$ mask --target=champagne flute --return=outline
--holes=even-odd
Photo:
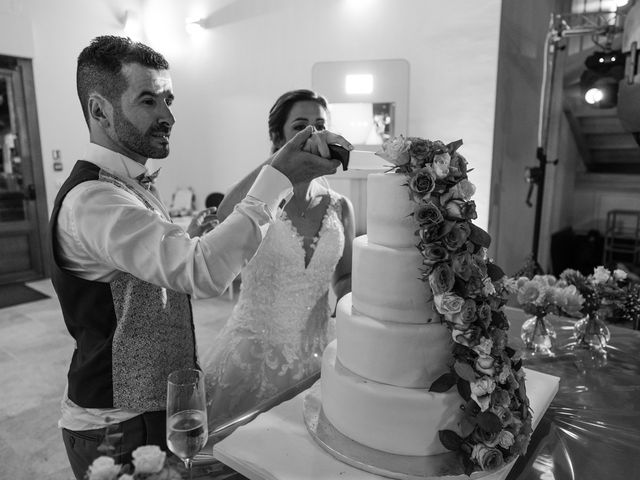
[[[168,377],[167,390],[167,414],[166,431],[168,448],[176,455],[182,459],[189,474],[189,478],[192,478],[192,460],[199,453],[206,443],[208,435],[204,380],[204,375],[200,370],[192,369],[183,369],[172,372]]]

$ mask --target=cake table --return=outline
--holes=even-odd
[[[306,396],[316,394],[317,384],[291,399],[258,416],[254,421],[240,427],[229,436],[214,446],[212,455],[219,460],[251,480],[289,480],[312,479],[379,480],[384,477],[352,466],[339,460],[308,431],[304,416],[304,401]],[[525,369],[527,390],[533,415],[533,425],[535,429],[558,390],[560,378],[533,370]],[[489,475],[474,474],[471,478],[482,478],[488,480],[505,480],[514,462]],[[407,475],[407,479],[426,478]]]

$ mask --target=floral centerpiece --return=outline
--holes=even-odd
[[[465,402],[461,433],[443,429],[439,432],[440,440],[447,449],[461,453],[466,475],[478,470],[491,471],[497,469],[526,451],[532,431],[532,418],[526,393],[524,373],[520,356],[507,342],[509,323],[502,309],[509,296],[507,279],[502,270],[489,259],[487,253],[491,236],[471,222],[477,218],[475,203],[471,198],[476,188],[468,179],[467,160],[457,152],[463,141],[446,144],[421,138],[399,136],[385,141],[378,155],[392,163],[391,171],[406,176],[408,193],[414,204],[417,246],[422,255],[421,277],[431,288],[436,309],[451,332],[453,340],[451,370],[434,381],[429,390],[443,393],[455,387]]]
[[[518,304],[522,307],[525,312],[537,316],[543,316],[549,314],[565,314],[571,316],[576,316],[582,310],[585,299],[580,293],[576,286],[568,284],[564,281],[559,281],[554,275],[535,275],[533,278],[521,277],[512,280],[514,284],[513,289],[516,294]]]
[[[610,270],[602,266],[595,267],[593,273],[586,276],[580,272],[572,269],[566,269],[560,275],[561,280],[574,287],[581,293],[585,300],[580,311],[585,316],[574,325],[574,336],[578,347],[591,348],[603,352],[611,337],[609,329],[600,317],[600,312],[604,309],[626,309],[630,311],[634,302],[630,301],[633,295],[633,288],[627,288],[627,273],[620,269]]]
[[[611,307],[623,304],[626,298],[626,292],[627,274],[624,270],[616,269],[612,271],[603,266],[599,266],[594,269],[593,273],[586,276],[577,270],[569,269],[564,270],[560,275],[560,279],[570,286],[574,286],[581,294],[585,300],[580,312],[585,315],[594,313],[604,308]]]
[[[94,460],[87,473],[88,480],[181,480],[181,475],[177,469],[169,463],[166,457],[166,452],[162,451],[158,446],[151,445],[147,445],[136,448],[132,454],[133,471],[129,465],[124,465],[116,464],[114,459],[110,456],[105,455],[101,456]]]
[[[549,356],[554,356],[556,334],[554,327],[547,319],[547,314],[552,314],[574,316],[578,315],[582,308],[585,300],[575,285],[569,285],[563,280],[558,280],[554,275],[534,275],[531,279],[524,276],[510,279],[511,289],[516,295],[517,302],[525,312],[534,315],[523,323],[521,337],[527,348],[538,354]]]

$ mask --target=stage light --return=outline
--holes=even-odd
[[[585,94],[585,101],[590,104],[595,104],[601,101],[604,97],[603,91],[597,88],[590,88]]]
[[[582,93],[586,102],[596,108],[611,108],[617,106],[617,101],[619,82],[624,77],[625,59],[620,51],[605,51],[592,54],[585,61],[586,70],[582,74],[580,78],[580,85]]]

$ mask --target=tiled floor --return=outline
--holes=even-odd
[[[0,479],[23,480],[73,480],[57,425],[60,399],[65,385],[67,368],[74,344],[65,328],[55,294],[49,280],[42,280],[28,285],[50,296],[50,298],[16,306],[0,309]],[[193,301],[196,334],[200,352],[204,352],[231,312],[234,302],[227,294],[219,298]]]

